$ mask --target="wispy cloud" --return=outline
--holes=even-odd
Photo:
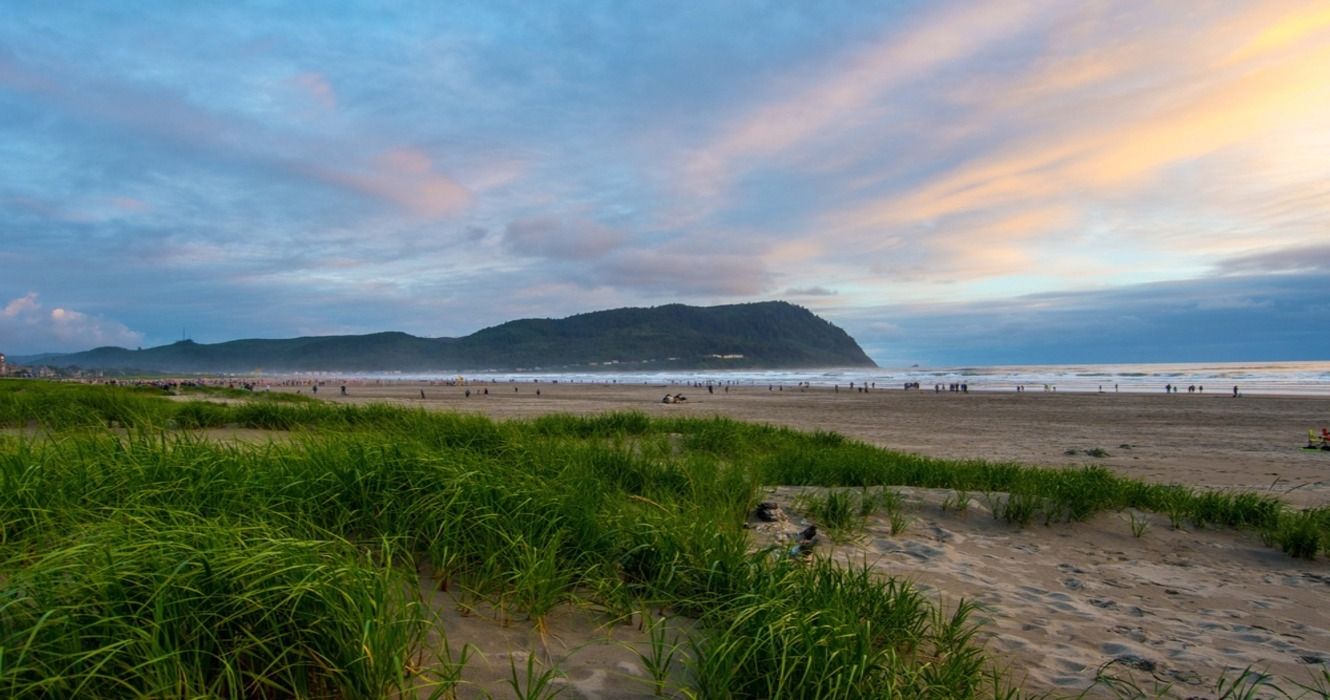
[[[1330,273],[1330,243],[1319,244],[1260,252],[1223,260],[1218,266],[1221,273],[1226,274],[1308,273],[1313,272]]]
[[[835,296],[839,293],[833,289],[818,286],[803,288],[790,288],[781,293],[784,296],[797,297],[828,297]]]
[[[419,148],[388,148],[357,167],[335,166],[308,160],[288,161],[285,165],[295,172],[308,176],[312,180],[340,187],[352,192],[398,205],[408,212],[425,217],[436,218],[457,212],[471,201],[470,193],[453,179],[437,171],[431,157]]]
[[[74,66],[60,65],[36,67],[0,53],[0,84],[36,99],[62,116],[100,129],[109,127],[143,140],[191,168],[208,163],[225,168],[238,166],[264,175],[369,198],[420,216],[437,218],[458,212],[470,202],[469,190],[437,168],[431,155],[418,147],[394,145],[367,149],[364,143],[341,141],[289,130],[256,121],[240,113],[221,113],[195,103],[186,95],[171,89],[145,87],[123,79],[88,76]],[[296,81],[306,92],[329,107],[336,105],[335,96],[323,77],[305,73]],[[384,143],[386,139],[375,137],[374,142]]]
[[[1039,81],[1018,75],[1017,85],[1039,84],[1048,101],[1069,98],[1059,109],[1043,114],[1049,128],[1001,141],[999,146],[864,204],[828,214],[825,225],[866,246],[876,233],[927,223],[951,230],[950,236],[981,248],[992,244],[995,213],[1017,210],[1020,216],[1037,218],[1051,206],[1071,215],[1089,215],[1103,206],[1119,206],[1148,187],[1174,187],[1175,169],[1207,157],[1262,148],[1267,138],[1330,120],[1330,83],[1315,77],[1330,72],[1330,51],[1325,44],[1307,44],[1266,61],[1235,64],[1215,56],[1240,37],[1233,24],[1246,18],[1226,17],[1198,37],[1192,52],[1149,47],[1142,55],[1165,60],[1163,71],[1177,75],[1172,81],[1133,90],[1107,106],[1117,116],[1106,122],[1091,110],[1104,95],[1078,92],[1088,79],[1147,82],[1150,71],[1161,71],[1155,60],[1104,68],[1074,57],[1069,70],[1078,77],[1069,81],[1056,75],[1060,68],[1039,62]],[[1211,196],[1184,204],[1198,220],[1205,218]],[[1027,94],[1031,88],[993,86],[992,92]],[[1040,226],[1026,229],[1036,241]],[[1193,253],[1200,241],[1188,238]]]
[[[749,297],[761,294],[771,286],[769,272],[749,256],[718,254],[700,256],[689,253],[635,250],[622,252],[611,256],[588,271],[587,283],[610,286],[636,293],[663,295],[667,298],[730,297]]]
[[[762,159],[772,158],[826,136],[828,131],[840,131],[884,115],[879,102],[888,91],[917,81],[941,66],[973,56],[994,42],[1013,38],[1037,12],[1040,3],[1023,0],[947,6],[927,17],[888,29],[878,40],[835,61],[789,88],[749,107],[723,127],[717,135],[695,150],[683,167],[684,183],[692,193],[712,196],[724,190],[736,174],[763,164]]]
[[[598,307],[685,301],[710,304],[789,295],[862,329],[911,326],[892,315],[905,305],[956,304],[976,312],[959,320],[975,344],[1012,332],[993,317],[1068,319],[1062,299],[1127,305],[1142,283],[1204,286],[1222,280],[1228,308],[1255,308],[1268,302],[1235,291],[1323,271],[1330,224],[1330,12],[1315,3],[1275,0],[1240,3],[1067,3],[1042,0],[919,3],[626,5],[498,4],[461,1],[390,11],[311,12],[299,5],[186,7],[152,15],[49,4],[17,8],[0,27],[0,296],[20,299],[33,288],[94,320],[101,313],[158,340],[174,339],[183,325],[211,338],[396,328],[428,335],[458,334],[516,315],[561,315]]]
[[[292,85],[303,97],[324,110],[335,110],[337,106],[337,98],[335,90],[324,75],[316,72],[304,72],[293,76],[290,80]]]
[[[504,233],[504,242],[517,255],[543,257],[567,260],[590,260],[601,257],[621,246],[628,239],[623,233],[593,221],[581,220],[566,222],[553,218],[535,218],[508,223]]]

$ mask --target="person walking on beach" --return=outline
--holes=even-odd
[[[1239,397],[1239,388],[1236,384],[1233,388],[1233,397],[1235,398]]]

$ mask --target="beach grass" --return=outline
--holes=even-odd
[[[895,485],[1003,494],[1015,524],[1080,520],[1109,509],[1167,512],[1194,526],[1251,528],[1294,556],[1315,557],[1330,545],[1330,511],[1296,511],[1265,495],[1198,491],[1129,480],[1099,468],[1056,470],[987,462],[939,460],[883,450],[830,433],[806,433],[721,419],[652,419],[636,412],[509,421],[394,407],[254,400],[228,403],[166,400],[151,390],[0,381],[0,424],[24,429],[0,437],[0,691],[6,697],[121,697],[132,687],[151,697],[383,697],[401,693],[414,673],[455,685],[461,668],[416,669],[430,616],[409,582],[424,568],[442,585],[540,629],[551,610],[572,601],[622,619],[648,607],[697,620],[686,641],[662,643],[651,682],[660,683],[673,663],[685,664],[696,697],[976,698],[1007,688],[975,642],[970,604],[933,602],[906,582],[819,558],[803,564],[775,551],[754,551],[743,525],[766,483],[855,488],[828,491],[819,518],[839,518],[850,530],[869,512],[904,513]],[[557,690],[551,668],[513,666],[514,692],[538,695]],[[279,431],[280,439],[245,443],[217,439],[195,427],[240,426]]]
[[[406,596],[402,572],[383,559],[394,552],[381,546],[371,555],[343,541],[273,534],[268,528],[179,512],[122,511],[51,537],[34,551],[15,552],[4,563],[0,599],[0,693],[6,697],[318,697],[378,697],[402,686],[404,660],[420,639],[424,621],[419,603]]]

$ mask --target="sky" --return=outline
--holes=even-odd
[[[781,299],[803,305],[846,330],[883,366],[973,364],[1330,359],[1330,3],[1091,0],[727,2],[537,2],[305,3],[53,2],[10,0],[0,31],[0,351],[11,355],[119,346],[398,330],[429,337],[463,335],[511,319],[670,303],[706,305]]]

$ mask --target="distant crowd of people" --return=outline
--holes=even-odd
[[[154,388],[171,393],[178,393],[184,390],[223,387],[251,392],[270,391],[274,386],[301,391],[306,387],[317,396],[321,387],[336,386],[340,396],[349,396],[352,386],[379,386],[408,383],[428,386],[463,387],[465,397],[490,395],[489,387],[503,383],[513,385],[513,393],[521,393],[517,384],[527,380],[490,378],[470,379],[462,377],[432,380],[381,378],[328,379],[301,377],[279,377],[265,378],[262,384],[252,379],[194,377],[185,379],[107,379],[84,381],[90,383]],[[729,394],[731,390],[751,386],[735,380],[669,381],[674,385],[705,389],[710,396],[718,392]],[[969,393],[969,382],[949,382],[933,384],[934,393]],[[876,390],[876,382],[851,382],[847,385],[850,390],[860,393]],[[595,382],[564,379],[565,383],[599,384],[606,387],[619,383],[617,379]],[[818,389],[810,381],[799,381],[791,387],[800,392]],[[919,391],[923,385],[917,381],[907,381],[900,385],[904,391]],[[1181,393],[1183,385],[1168,383],[1162,388],[1168,395]],[[1206,388],[1198,383],[1185,386],[1188,394],[1204,394]],[[784,392],[785,384],[768,383],[768,392]],[[1057,392],[1057,386],[1043,383],[1043,392]],[[1013,389],[1018,393],[1026,393],[1026,384],[1016,384]],[[1241,396],[1240,386],[1234,385],[1231,394],[1235,399]],[[840,393],[842,387],[838,382],[830,387],[834,393]],[[544,379],[547,384],[560,384],[560,379]],[[419,389],[419,399],[427,399],[426,390]],[[1098,386],[1098,393],[1105,394],[1105,384]],[[543,379],[533,378],[529,382],[539,385]],[[543,396],[538,385],[534,392],[535,396]],[[1121,388],[1115,383],[1112,387],[1114,394]],[[990,391],[1001,387],[991,386],[985,387]],[[659,383],[654,380],[643,385]]]

